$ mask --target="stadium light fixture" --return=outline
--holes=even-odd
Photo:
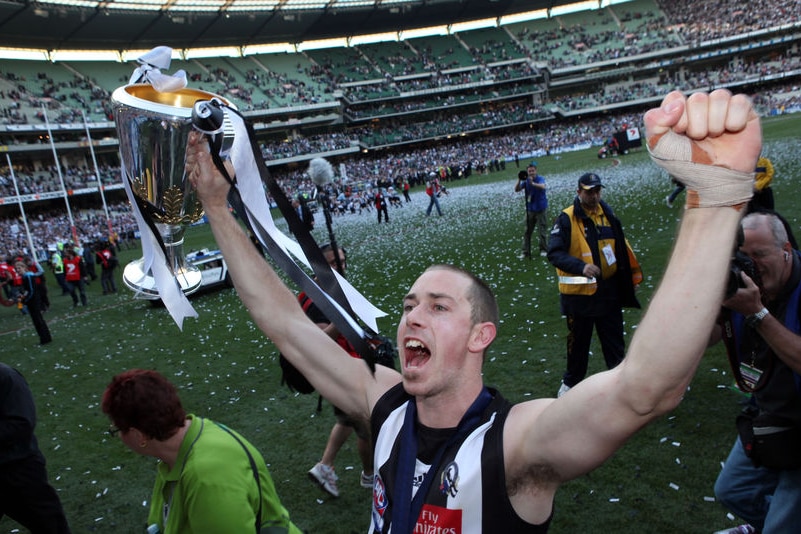
[[[510,24],[548,18],[548,13],[547,9],[542,9],[540,10],[532,11],[528,12],[502,16],[500,20],[500,26]]]
[[[181,11],[190,12],[220,12],[224,5],[218,0],[176,0],[170,3],[169,2],[168,11],[173,12]]]
[[[50,60],[54,62],[65,61],[93,61],[116,62],[120,62],[121,58],[118,52],[111,50],[53,50],[50,54]]]
[[[398,32],[387,32],[383,33],[366,35],[357,35],[350,38],[349,42],[351,46],[363,44],[368,44],[381,42],[398,41],[399,37]]]
[[[552,7],[550,13],[552,17],[555,16],[563,15],[581,11],[595,10],[599,9],[599,2],[596,0],[588,0],[571,4]]]
[[[341,47],[343,48],[347,46],[346,38],[332,38],[330,39],[326,39],[309,41],[305,41],[297,44],[297,50],[299,51],[319,49]]]
[[[252,12],[275,11],[280,7],[281,1],[277,0],[237,0],[234,2],[230,2],[226,7],[226,11],[231,12]]]
[[[403,40],[415,38],[442,35],[448,35],[448,26],[437,26],[435,27],[430,27],[407,30],[402,30],[399,34],[399,39]]]
[[[59,5],[64,6],[86,8],[97,8],[99,3],[97,0],[56,0],[48,1],[46,0],[38,2],[39,5],[48,4]]]
[[[141,57],[150,51],[150,49],[139,49],[137,50],[131,49],[129,50],[125,50],[120,53],[121,58],[122,62],[134,62]],[[171,57],[174,60],[178,59],[182,59],[181,55],[179,50],[173,50]]]
[[[0,48],[0,55],[5,59],[48,61],[49,59],[48,54],[46,50],[26,49]]]
[[[160,11],[165,9],[165,3],[161,0],[119,0],[112,2],[104,2],[102,7],[111,11],[111,10],[142,11]]]
[[[295,53],[296,49],[295,45],[291,43],[270,43],[272,44],[248,45],[242,48],[242,55],[245,56],[265,54],[284,53]]]
[[[376,4],[375,0],[334,0],[332,3],[331,8],[346,8],[373,6]]]
[[[200,48],[186,49],[184,52],[185,59],[217,57],[242,57],[241,47],[228,46],[230,47],[218,47]]]
[[[281,8],[282,11],[295,10],[322,10],[329,6],[331,0],[290,0],[282,3]]]
[[[453,33],[462,32],[477,29],[493,27],[496,27],[498,20],[495,18],[488,18],[486,19],[482,19],[464,22],[456,23],[450,25],[450,32]]]

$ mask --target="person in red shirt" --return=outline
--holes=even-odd
[[[12,283],[14,279],[18,277],[18,276],[14,268],[5,260],[0,260],[0,286],[2,286],[2,292],[0,292],[0,304],[7,307],[14,305],[14,296],[12,293]]]
[[[87,306],[87,299],[82,271],[82,258],[76,252],[73,246],[66,246],[64,249],[65,254],[63,260],[65,272],[65,278],[66,284],[73,301],[73,308],[77,307],[78,303],[78,294],[80,294],[80,301],[83,306]]]
[[[109,241],[104,244],[99,244],[95,253],[98,262],[101,266],[101,282],[103,291],[103,295],[111,294],[117,292],[114,276],[114,270],[118,264],[118,260],[113,251],[114,247]]]

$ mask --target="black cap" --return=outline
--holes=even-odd
[[[599,176],[593,173],[586,173],[579,178],[578,183],[579,188],[586,190],[589,190],[598,187],[604,187]]]

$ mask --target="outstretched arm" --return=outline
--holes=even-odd
[[[597,374],[581,382],[560,399],[532,401],[515,407],[505,433],[508,465],[514,473],[531,472],[532,465],[544,467],[544,480],[535,481],[549,493],[560,483],[581,475],[600,465],[638,429],[678,405],[700,361],[722,301],[726,276],[742,207],[739,189],[728,201],[717,199],[718,207],[687,209],[663,280],[633,338],[623,363],[612,370]],[[702,192],[710,170],[717,180],[733,173],[732,181],[741,180],[741,175],[753,171],[761,146],[761,132],[759,120],[747,98],[721,90],[708,94],[695,94],[686,99],[679,91],[668,94],[660,108],[650,110],[645,116],[648,144],[652,151],[666,134],[687,145],[686,149],[667,152],[669,157],[686,157],[702,165],[685,183],[697,185]]]
[[[213,164],[205,139],[200,134],[192,133],[188,145],[186,166],[190,182],[195,186],[216,240],[228,264],[229,271],[238,294],[257,326],[270,338],[289,361],[296,366],[324,397],[347,413],[368,418],[374,401],[387,389],[400,380],[400,375],[385,367],[379,367],[374,377],[361,360],[351,357],[303,313],[294,295],[256,249],[228,208],[227,197],[230,186]]]

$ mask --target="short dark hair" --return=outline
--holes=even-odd
[[[185,423],[186,413],[182,405],[175,386],[162,375],[153,370],[131,369],[115,376],[104,392],[101,404],[102,412],[109,416],[115,426],[124,432],[134,427],[151,438],[163,441],[174,435]]]
[[[469,278],[471,282],[471,286],[468,293],[467,297],[471,305],[471,319],[474,324],[485,322],[491,322],[497,327],[499,323],[499,311],[497,301],[493,292],[489,286],[479,277],[465,269],[449,264],[436,264],[429,267],[426,271],[441,269],[447,270],[461,274]]]

